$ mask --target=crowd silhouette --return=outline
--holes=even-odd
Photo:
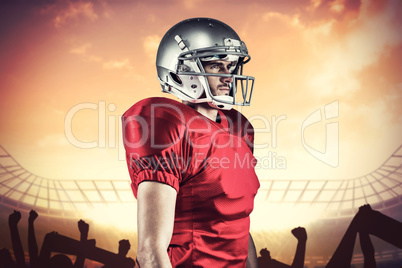
[[[46,234],[39,254],[34,228],[34,222],[39,215],[33,210],[30,211],[28,221],[28,244],[29,264],[26,263],[25,256],[18,229],[18,224],[21,218],[21,213],[15,210],[9,216],[8,222],[10,231],[12,247],[15,259],[14,261],[8,248],[0,250],[0,268],[83,268],[85,263],[85,259],[89,259],[103,264],[105,268],[131,268],[135,266],[135,261],[131,258],[126,257],[131,245],[128,240],[121,240],[119,243],[119,250],[117,254],[107,251],[96,246],[96,241],[93,239],[88,240],[89,224],[82,220],[78,220],[78,228],[80,232],[80,241],[62,235],[54,231]],[[72,255],[76,257],[74,263],[68,255]]]
[[[113,253],[97,247],[95,239],[88,239],[89,224],[82,220],[77,221],[80,234],[80,241],[67,237],[53,231],[46,234],[39,253],[34,228],[34,222],[38,216],[37,212],[31,209],[28,220],[28,248],[29,262],[26,264],[25,255],[19,234],[18,225],[22,215],[19,211],[15,211],[9,215],[8,221],[14,258],[8,249],[0,249],[0,268],[84,268],[86,258],[101,263],[103,268],[131,268],[135,266],[135,261],[127,256],[131,246],[129,241],[124,239],[119,241],[118,253]],[[375,250],[370,238],[373,235],[397,247],[402,249],[402,223],[373,209],[368,205],[361,206],[351,221],[337,248],[326,266],[328,268],[347,268],[351,266],[356,237],[359,235],[360,245],[364,259],[364,268],[376,268]],[[258,264],[259,268],[304,268],[307,239],[306,229],[302,227],[296,227],[291,232],[297,241],[296,251],[291,266],[271,258],[270,252],[265,248],[261,249]],[[75,262],[68,256],[75,256]]]
[[[351,267],[352,258],[357,234],[359,234],[360,246],[362,250],[364,261],[363,268],[377,268],[375,257],[375,250],[369,235],[373,235],[399,248],[402,248],[402,223],[379,212],[372,209],[369,204],[361,206],[349,225],[337,248],[325,268],[347,268]],[[288,265],[271,258],[270,253],[266,248],[262,249],[258,258],[258,268],[303,268],[304,264],[307,236],[306,230],[301,226],[292,230],[292,234],[297,238],[298,242],[294,259],[292,264]]]

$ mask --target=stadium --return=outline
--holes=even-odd
[[[1,227],[2,247],[11,248],[6,219],[13,210],[18,210],[26,217],[32,208],[40,214],[40,220],[36,228],[39,241],[47,232],[56,231],[71,237],[78,237],[75,221],[84,218],[91,223],[90,237],[98,238],[97,245],[112,252],[116,251],[117,241],[129,235],[133,245],[130,255],[135,259],[135,221],[117,226],[104,218],[124,216],[118,221],[127,220],[127,214],[135,214],[135,201],[128,180],[56,180],[35,175],[22,167],[2,146],[1,149],[0,161]],[[333,180],[262,180],[260,189],[256,199],[256,207],[276,206],[284,213],[289,206],[304,213],[319,211],[314,220],[307,223],[306,228],[309,236],[305,263],[305,267],[324,267],[330,258],[351,219],[361,204],[371,204],[372,208],[390,217],[402,221],[402,145],[381,165],[368,174],[357,178]],[[253,232],[257,250],[268,246],[274,257],[286,263],[290,263],[294,253],[295,244],[286,228],[269,231],[265,230]],[[376,252],[375,258],[379,267],[396,267],[402,263],[402,250],[375,238],[373,242]],[[364,259],[357,246],[352,263],[356,267],[361,267]],[[26,224],[21,223],[22,238],[26,236]],[[122,215],[118,213],[111,216],[112,212],[121,211]],[[95,215],[94,210],[104,216]],[[254,213],[264,213],[258,210]],[[132,209],[132,213],[127,211]]]

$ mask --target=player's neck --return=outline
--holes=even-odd
[[[204,116],[215,122],[216,122],[217,117],[218,113],[218,109],[213,108],[207,103],[199,103],[195,104],[194,103],[190,104],[186,104],[188,105],[197,111]]]

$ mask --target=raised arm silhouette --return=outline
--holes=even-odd
[[[364,232],[359,232],[360,245],[361,247],[364,258],[364,268],[376,268],[375,253],[374,247],[368,234]]]
[[[38,249],[34,228],[34,222],[38,216],[38,215],[35,210],[31,210],[29,215],[28,222],[28,247],[30,263],[31,268],[40,268],[39,264],[38,253]]]
[[[9,224],[11,239],[13,249],[15,258],[16,260],[16,267],[19,268],[26,268],[25,258],[23,249],[17,225],[21,218],[21,214],[18,210],[17,212],[15,209],[13,213],[9,215]]]
[[[374,235],[383,240],[399,248],[402,248],[402,223],[379,212],[374,210],[368,205],[361,206],[346,231],[332,257],[326,267],[329,268],[346,268],[350,267],[357,233],[359,233],[361,246],[364,258],[364,268],[369,268],[376,267],[375,259],[374,257],[375,251],[370,239],[369,234]]]
[[[61,256],[63,254],[80,256],[78,255],[82,254],[82,257],[93,260],[113,268],[131,268],[135,265],[134,261],[130,258],[123,257],[118,254],[96,247],[95,244],[90,242],[95,240],[89,240],[83,243],[82,242],[62,235],[55,232],[51,232],[46,235],[44,241],[41,251],[40,257],[43,267],[60,267],[58,266],[52,266],[54,263],[53,257],[49,259],[51,252],[57,252],[62,254],[54,255],[59,257],[58,261],[63,262],[64,267],[77,267],[70,261],[67,265],[67,259]]]
[[[126,257],[127,254],[131,247],[129,240],[128,240],[123,239],[119,241],[119,246],[117,255],[120,260],[126,262],[128,266],[133,267],[135,266],[135,261],[131,258]],[[112,268],[117,266],[114,266],[110,263],[102,267],[103,268]]]
[[[258,259],[258,267],[261,268],[303,268],[304,266],[305,253],[306,249],[307,233],[304,227],[296,227],[291,232],[298,241],[297,245],[296,250],[295,256],[293,260],[292,265],[288,265],[271,258],[269,251],[265,248],[260,251],[261,256]]]

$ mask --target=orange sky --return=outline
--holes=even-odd
[[[247,45],[252,59],[245,67],[245,74],[257,78],[250,107],[239,108],[250,120],[255,127],[256,157],[261,161],[256,171],[260,179],[346,179],[365,175],[380,166],[402,143],[402,2],[398,0],[379,1],[373,0],[252,0],[248,1],[234,0],[185,0],[163,1],[94,0],[90,1],[7,0],[0,2],[0,143],[22,166],[38,176],[54,179],[129,179],[121,143],[120,116],[134,103],[144,98],[154,96],[174,97],[163,93],[156,78],[155,57],[158,44],[164,33],[175,23],[190,17],[211,17],[224,21],[235,29]],[[303,226],[307,216],[314,218],[319,211],[280,207],[257,202],[252,217],[252,230],[272,230],[276,227]],[[94,209],[86,218],[101,224],[109,223],[114,227],[135,232],[135,212],[127,213],[113,207]],[[326,140],[331,141],[327,149],[329,159],[322,159]],[[319,110],[323,119],[319,122],[309,121]],[[256,239],[256,247],[267,246]]]
[[[363,175],[377,168],[402,142],[402,79],[400,75],[402,62],[401,1],[316,0],[306,1],[239,1],[186,0],[168,1],[100,1],[3,1],[0,10],[0,91],[0,144],[27,169],[41,176],[51,178],[97,179],[128,178],[124,158],[124,152],[120,146],[119,116],[135,102],[146,97],[168,95],[161,93],[156,77],[155,56],[159,41],[169,27],[186,18],[200,16],[217,18],[231,25],[248,45],[252,60],[246,65],[245,74],[257,77],[251,106],[239,109],[250,118],[256,129],[256,142],[261,148],[255,151],[256,156],[266,162],[257,171],[261,178],[293,178],[308,179],[347,178]],[[332,123],[339,128],[339,136],[332,145],[339,149],[339,162],[334,167],[320,161],[305,149],[302,140],[302,125],[310,114],[335,101],[340,116],[310,126],[304,130],[304,142],[314,150],[325,151],[325,123]],[[276,131],[272,128],[276,119]],[[74,108],[77,112],[71,117]]]

